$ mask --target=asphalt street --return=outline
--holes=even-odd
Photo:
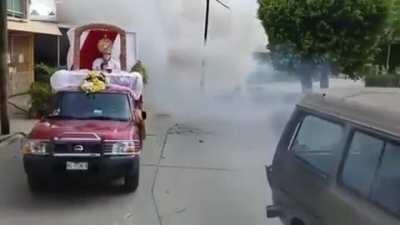
[[[118,191],[118,181],[113,184],[102,184],[89,182],[75,183],[54,180],[50,188],[39,194],[30,193],[22,166],[19,141],[1,147],[0,156],[0,179],[2,180],[0,188],[0,224],[10,225],[19,224],[45,225],[50,224],[68,225],[77,224],[111,224],[169,225],[252,224],[256,225],[271,224],[280,224],[275,220],[265,220],[265,206],[272,201],[264,172],[264,165],[270,162],[279,131],[272,130],[271,121],[278,130],[282,129],[277,123],[276,118],[282,118],[282,124],[286,118],[276,107],[260,121],[256,119],[231,121],[217,117],[179,118],[173,114],[160,111],[163,107],[152,105],[152,93],[147,98],[150,115],[148,123],[149,131],[142,158],[140,186],[137,192],[132,194],[125,194]]]
[[[150,84],[146,87],[145,106],[148,113],[148,136],[146,140],[141,161],[140,186],[134,194],[128,194],[118,191],[118,180],[111,184],[102,184],[90,182],[65,182],[53,180],[51,187],[42,193],[34,194],[30,192],[23,169],[19,140],[7,146],[0,146],[0,225],[147,225],[279,225],[279,220],[267,220],[265,216],[265,206],[271,203],[271,195],[265,174],[265,165],[270,164],[280,134],[296,103],[301,98],[299,82],[294,81],[287,83],[275,83],[268,81],[266,86],[259,82],[248,88],[243,81],[252,74],[259,74],[274,78],[274,72],[270,66],[260,65],[253,59],[253,53],[265,50],[267,41],[259,21],[256,19],[257,1],[239,0],[228,1],[232,10],[228,11],[217,4],[211,5],[210,38],[207,46],[203,46],[203,33],[204,5],[195,0],[169,1],[153,5],[148,1],[134,1],[149,7],[139,10],[131,5],[131,0],[122,1],[129,7],[109,1],[96,1],[98,9],[85,9],[82,1],[72,0],[63,3],[75,2],[83,7],[71,7],[79,16],[79,23],[92,22],[97,14],[102,22],[105,14],[97,12],[107,12],[115,17],[121,14],[120,21],[133,23],[132,29],[138,31],[141,58],[149,68]],[[116,7],[122,12],[111,13],[110,9]]]

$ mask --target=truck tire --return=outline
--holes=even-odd
[[[129,193],[134,192],[137,190],[139,183],[140,172],[139,159],[137,163],[137,164],[133,170],[135,170],[130,174],[126,175],[124,178],[124,186],[123,186],[125,191]]]
[[[28,180],[28,184],[31,191],[36,192],[41,191],[44,186],[44,181],[41,179],[40,179],[37,177],[30,175],[28,175],[27,180]]]

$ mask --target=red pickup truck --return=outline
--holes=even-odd
[[[52,107],[52,113],[36,124],[29,136],[24,148],[24,166],[27,174],[30,187],[34,190],[40,189],[42,185],[52,177],[71,176],[90,176],[105,179],[124,177],[124,187],[129,191],[135,191],[139,182],[139,156],[142,149],[142,138],[140,134],[140,122],[135,116],[135,101],[129,89],[119,86],[109,86],[105,91],[89,94],[83,92],[76,88],[71,88],[59,91],[56,94],[54,103]]]
[[[54,100],[51,104],[48,115],[42,118],[35,126],[29,135],[23,150],[23,161],[29,184],[32,190],[40,190],[42,185],[56,177],[94,177],[105,179],[124,178],[124,188],[128,191],[135,191],[139,183],[139,157],[145,136],[143,105],[142,97],[143,83],[142,76],[129,70],[136,59],[135,43],[128,43],[128,40],[136,41],[136,34],[127,32],[117,26],[106,24],[90,24],[71,29],[68,35],[71,43],[69,63],[68,67],[73,70],[64,70],[56,72],[51,78],[51,85],[55,94]],[[115,71],[94,71],[96,81],[88,84],[98,85],[98,74],[103,80],[100,91],[92,91],[85,91],[84,84],[90,76],[93,60],[100,56],[104,43],[109,44],[105,47],[116,49],[113,53],[119,53],[118,57],[112,56],[114,61],[120,62],[121,70]]]

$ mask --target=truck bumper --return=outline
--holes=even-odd
[[[131,175],[136,171],[139,166],[139,156],[116,156],[110,157],[88,158],[70,158],[47,156],[43,156],[25,155],[23,159],[25,172],[30,176],[40,177],[44,178],[57,177],[90,177],[101,179],[112,179],[126,176],[127,175]],[[88,170],[82,171],[70,171],[66,169],[67,162],[88,162]]]

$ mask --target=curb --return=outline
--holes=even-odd
[[[29,109],[26,109],[22,106],[21,106],[11,100],[14,98],[22,96],[26,96],[28,95],[29,97],[29,92],[22,92],[24,93],[19,93],[12,95],[8,97],[8,104],[12,106],[18,110],[19,110],[25,113],[29,113]],[[0,141],[1,143],[1,139]]]
[[[1,137],[0,138],[0,146],[7,145],[11,143],[17,139],[21,138],[25,138],[27,135],[25,133],[21,132],[19,132],[9,135]]]

